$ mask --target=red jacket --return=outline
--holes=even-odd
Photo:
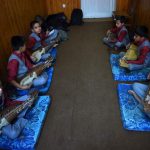
[[[7,78],[8,82],[9,82],[16,79],[18,73],[19,63],[16,59],[11,59],[13,60],[9,61],[7,66],[8,76]],[[22,61],[24,61],[26,66],[27,66],[28,69],[31,69],[33,65],[33,63],[32,65],[30,61],[29,61],[24,53],[19,53],[19,54],[15,51],[12,53],[19,57]]]
[[[27,43],[27,50],[30,50],[28,51],[32,50],[32,49],[36,42],[36,39],[33,37],[29,36]],[[47,38],[47,37],[45,33],[41,33],[38,35],[41,39],[41,45],[43,46],[47,46],[47,45],[44,40]]]
[[[118,37],[117,38],[118,41],[121,42],[122,42],[127,34],[127,32],[126,31],[122,31]],[[117,36],[120,31],[124,26],[120,27],[122,28],[118,28],[116,27],[111,29],[111,32],[116,34]]]
[[[140,64],[138,65],[143,64],[144,64],[147,54],[150,52],[150,47],[149,46],[145,46],[139,50],[139,55],[137,59],[138,60],[131,61],[127,61],[128,64]],[[138,42],[138,47],[139,47],[148,39],[144,39],[144,40],[139,43]]]

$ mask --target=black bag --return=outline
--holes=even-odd
[[[82,25],[83,23],[83,13],[81,9],[73,9],[71,16],[71,20],[70,24],[73,25]]]
[[[48,27],[51,26],[56,29],[61,29],[66,31],[67,29],[68,31],[68,25],[69,25],[67,21],[67,18],[64,13],[56,13],[58,14],[53,14],[48,16],[46,20],[46,23]]]

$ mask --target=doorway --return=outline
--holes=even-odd
[[[116,7],[116,0],[81,0],[81,8],[83,12],[84,16],[82,17],[87,18],[104,18],[111,17],[112,15],[112,11],[114,11]]]

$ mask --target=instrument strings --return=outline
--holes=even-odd
[[[30,101],[34,99],[36,97],[35,96],[31,97],[30,98],[26,100],[27,101],[19,106],[16,106],[16,108],[10,111],[8,114],[4,115],[4,117],[10,117],[14,115],[15,115],[18,110],[20,111],[21,108],[21,110],[24,109],[30,102]]]

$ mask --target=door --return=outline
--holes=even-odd
[[[84,17],[85,18],[100,18],[111,17],[112,15],[112,11],[114,11],[115,10],[116,0],[81,0],[81,7],[83,11]]]

